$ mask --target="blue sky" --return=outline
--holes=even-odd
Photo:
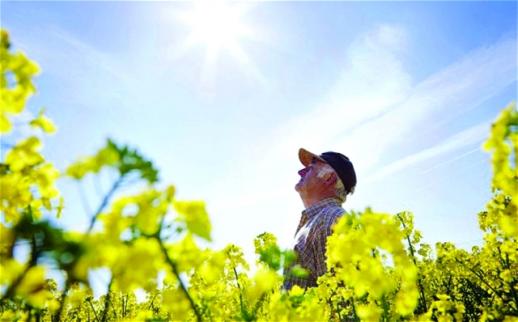
[[[1,25],[10,31],[14,48],[23,50],[43,68],[36,82],[39,91],[29,104],[34,112],[44,105],[60,131],[46,141],[45,153],[61,170],[80,156],[94,152],[107,137],[136,146],[159,166],[162,184],[175,183],[180,199],[205,199],[212,221],[215,248],[232,242],[242,246],[249,255],[253,252],[253,237],[265,231],[274,232],[283,246],[289,246],[303,206],[292,186],[298,181],[297,149],[301,146],[317,153],[333,149],[349,156],[357,169],[358,187],[343,208],[361,210],[368,206],[385,212],[414,211],[417,225],[427,242],[452,241],[465,248],[481,242],[476,216],[491,195],[489,157],[480,148],[491,123],[501,109],[517,97],[516,2],[321,2],[273,2],[253,3],[239,20],[254,33],[237,41],[243,55],[238,57],[224,47],[216,58],[206,64],[207,49],[203,42],[189,47],[184,46],[192,31],[177,16],[192,9],[193,3],[139,2],[5,2],[1,3]],[[86,226],[88,219],[80,205],[76,184],[64,179],[60,184],[67,201],[63,225],[79,229]],[[87,179],[91,208],[96,201],[92,183]]]

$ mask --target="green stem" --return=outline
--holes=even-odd
[[[337,312],[339,320],[340,321],[346,321],[345,318],[346,317],[343,317],[341,313],[342,309],[342,304],[345,303],[344,297],[340,295],[340,303],[337,304]]]
[[[513,282],[509,284],[512,296],[514,300],[513,306],[515,311],[518,311],[517,304],[518,306],[518,295],[515,289],[515,286],[517,282],[515,277],[514,279],[513,277]],[[507,253],[506,252],[504,260],[505,266],[507,269],[511,270],[511,266],[509,260],[509,254]],[[499,252],[500,254],[500,247],[498,247]]]
[[[156,299],[157,294],[154,294],[150,301],[150,303],[148,307],[148,309],[153,309],[151,310],[155,311],[154,303],[155,297]]]
[[[128,308],[129,296],[126,294],[124,297],[125,301],[124,302],[124,312],[123,310],[124,314],[123,317],[127,317],[126,316],[128,313]]]
[[[179,282],[182,291],[188,300],[196,316],[198,322],[202,322],[202,317],[197,306],[182,280],[181,280],[177,265],[169,256],[167,250],[158,235],[153,236],[157,241],[164,257],[166,261],[171,268],[173,273]]]
[[[93,305],[91,298],[90,298],[86,301],[88,301],[94,314],[95,320],[99,322],[100,321],[96,311]]]
[[[353,321],[358,322],[360,322],[360,320],[356,312],[356,308],[354,302],[354,301],[355,300],[351,299],[352,310],[353,314]]]
[[[389,321],[390,319],[390,306],[388,302],[387,301],[386,295],[384,294],[381,299],[382,309],[383,307],[382,321]]]
[[[248,312],[244,306],[242,295],[242,290],[241,286],[239,282],[237,271],[235,267],[232,262],[232,266],[234,274],[239,292],[239,297],[241,314],[244,320],[247,321],[251,321],[250,317]]]
[[[62,320],[62,315],[65,302],[68,291],[70,287],[70,280],[67,278],[63,292],[61,296],[59,307],[57,312],[54,316],[53,322],[58,322]]]
[[[120,176],[113,184],[111,188],[107,194],[104,197],[101,203],[97,209],[90,222],[87,232],[87,234],[89,234],[93,228],[96,221],[101,212],[102,212],[109,202],[113,195],[122,183],[124,177]]]
[[[414,264],[418,270],[418,275],[417,282],[419,290],[419,299],[423,308],[424,308],[424,312],[428,312],[427,304],[424,292],[424,287],[422,283],[422,276],[419,270],[419,269],[415,255],[415,250],[411,242],[410,238],[410,234],[409,233],[406,237],[406,238],[409,248],[412,260]],[[396,215],[400,221],[403,227],[403,230],[407,228],[404,222],[399,214]]]
[[[108,286],[108,290],[106,295],[104,303],[104,307],[101,319],[101,322],[106,322],[109,308],[110,303],[111,299],[111,289],[113,282],[113,275],[112,278],[111,278]]]
[[[470,267],[466,265],[462,262],[457,259],[455,259],[456,262],[462,265],[470,271],[484,284],[496,295],[501,298],[501,300],[505,302],[505,299],[486,281],[483,278],[480,274]]]
[[[257,312],[258,312],[262,305],[262,304],[266,298],[267,294],[268,293],[263,293],[257,302],[253,311],[253,315],[252,313],[253,319],[256,319]]]
[[[341,312],[342,306],[345,302],[344,298],[340,295],[341,302],[337,303],[336,308],[333,304],[333,300],[332,302],[333,297],[337,296],[337,294],[335,290],[333,290],[335,289],[331,290],[331,295],[327,298],[325,299],[330,308],[331,312],[331,316],[334,317],[335,313],[338,315],[338,320],[341,321],[345,321],[345,318],[343,318],[340,312]],[[329,287],[329,284],[326,285]]]

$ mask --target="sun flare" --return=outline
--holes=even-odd
[[[205,68],[209,69],[213,67],[218,59],[223,55],[229,55],[243,65],[251,70],[254,69],[248,56],[242,46],[242,42],[248,40],[253,40],[257,37],[252,29],[244,22],[245,16],[251,9],[251,5],[240,2],[201,1],[193,2],[191,9],[177,15],[177,20],[186,27],[189,31],[182,48],[182,52],[190,51],[198,47],[205,49]]]

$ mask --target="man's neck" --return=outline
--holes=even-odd
[[[301,198],[303,202],[305,209],[307,209],[322,201],[323,200],[334,197],[333,195],[329,195],[327,196],[321,196],[317,198]]]

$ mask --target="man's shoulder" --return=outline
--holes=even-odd
[[[327,225],[331,225],[335,223],[338,219],[346,213],[346,212],[341,206],[337,205],[331,205],[325,208],[324,208],[322,212],[319,217],[319,221],[323,224]]]
[[[317,218],[312,226],[309,236],[313,236],[312,240],[325,240],[320,236],[329,236],[332,232],[332,228],[337,221],[341,217],[346,213],[344,209],[338,205],[334,206],[327,207],[323,209]]]
[[[330,205],[329,205],[323,209],[322,214],[325,216],[335,217],[339,217],[346,213],[345,209],[340,205],[336,204],[332,204]]]

